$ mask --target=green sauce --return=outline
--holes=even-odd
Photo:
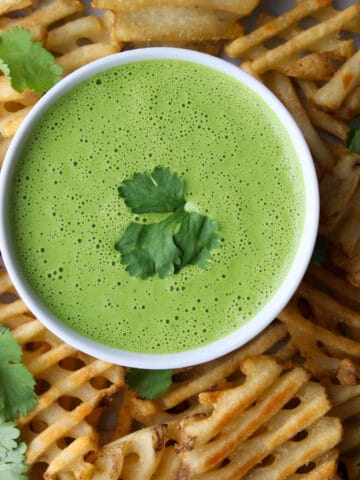
[[[284,279],[294,258],[304,224],[304,183],[298,159],[286,130],[260,98],[233,78],[197,64],[172,60],[154,60],[120,66],[99,74],[80,84],[53,105],[36,125],[22,153],[13,183],[11,201],[16,252],[26,276],[45,305],[68,326],[81,334],[104,344],[136,352],[151,353],[177,352],[198,347],[229,334],[253,317],[273,295]],[[211,216],[218,223],[223,240],[221,246],[215,250],[207,270],[194,266],[186,267],[178,274],[162,279],[155,277],[143,280],[129,276],[114,246],[134,217],[118,194],[117,187],[136,172],[151,172],[156,165],[168,167],[185,178],[185,198],[197,205],[199,212]]]

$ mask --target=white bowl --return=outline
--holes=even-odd
[[[239,68],[223,60],[204,54],[187,50],[171,48],[148,48],[120,53],[98,60],[79,69],[62,80],[41,98],[28,115],[17,132],[8,150],[1,173],[0,182],[0,242],[3,259],[10,276],[18,292],[30,310],[50,331],[72,346],[91,355],[110,362],[132,367],[157,369],[182,367],[201,363],[221,356],[246,343],[264,329],[284,307],[296,289],[302,278],[309,262],[317,234],[319,205],[317,181],[312,159],[305,141],[294,120],[282,104],[266,87]],[[302,169],[305,187],[305,219],[303,233],[293,262],[285,279],[275,294],[258,314],[233,333],[209,344],[195,349],[177,353],[161,354],[136,353],[122,350],[100,344],[73,331],[52,314],[41,302],[27,281],[15,256],[10,233],[9,222],[11,214],[8,198],[14,167],[23,145],[32,128],[48,108],[58,99],[77,84],[97,73],[122,64],[151,59],[176,59],[194,62],[211,68],[229,75],[248,87],[264,100],[275,113],[290,135]]]

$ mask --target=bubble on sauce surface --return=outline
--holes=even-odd
[[[162,351],[176,351],[179,347],[177,338],[181,337],[189,349],[230,333],[252,316],[271,295],[286,273],[288,251],[294,251],[302,226],[303,188],[295,183],[300,173],[293,160],[294,153],[286,135],[258,98],[225,75],[213,74],[207,68],[198,67],[199,80],[194,79],[193,65],[180,65],[174,60],[149,68],[148,62],[135,66],[129,65],[100,74],[76,88],[55,104],[35,131],[26,146],[13,188],[14,228],[18,239],[16,247],[26,274],[47,305],[70,326],[81,333],[107,344],[137,351],[159,351],[158,341]],[[184,177],[186,198],[197,205],[200,212],[209,215],[217,221],[224,239],[220,248],[215,251],[207,272],[196,267],[187,267],[178,275],[162,280],[155,278],[144,281],[128,277],[113,246],[133,217],[117,194],[117,187],[137,171],[150,171],[157,165],[167,166]],[[139,340],[146,325],[148,332],[143,344]],[[287,211],[279,213],[279,203],[288,205]],[[140,215],[138,221],[151,221],[151,217]],[[133,83],[129,91],[126,80],[130,78]],[[249,281],[239,284],[238,276]],[[274,132],[278,137],[275,147],[273,141]],[[264,215],[253,215],[261,209]],[[255,128],[259,121],[264,128]],[[212,292],[222,292],[219,298]]]

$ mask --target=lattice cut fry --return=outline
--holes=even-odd
[[[356,87],[360,85],[360,51],[358,51],[339,68],[330,81],[323,86],[312,95],[311,100],[320,107],[326,110],[337,110],[342,104],[347,95]]]
[[[155,400],[150,400],[134,399],[132,411],[134,418],[146,425],[150,425],[156,423],[167,423],[176,419],[185,416],[188,408],[197,408],[197,395],[201,392],[213,389],[217,386],[224,385],[224,379],[233,375],[237,372],[242,361],[249,356],[265,353],[279,343],[286,344],[287,331],[284,325],[274,323],[257,337],[240,349],[216,360],[190,368],[176,375],[173,380],[173,384],[167,393]],[[281,349],[274,355],[281,355],[282,351]],[[225,381],[226,386],[230,384]],[[167,411],[171,408],[171,412]]]
[[[123,369],[81,353],[62,342],[42,326],[30,313],[22,301],[17,297],[7,274],[3,270],[0,274],[0,322],[12,329],[14,336],[23,348],[23,361],[36,380],[36,390],[39,396],[38,404],[28,416],[19,420],[22,436],[27,445],[27,460],[30,470],[30,478],[40,465],[45,465],[44,480],[52,480],[69,477],[75,480],[84,480],[92,478],[94,467],[86,458],[90,452],[99,450],[98,437],[94,429],[87,420],[102,399],[124,387]]]
[[[95,469],[94,480],[117,480],[120,476],[124,480],[149,480],[155,472],[158,466],[162,456],[167,438],[167,430],[166,425],[159,425],[140,430],[109,444],[102,448],[95,460]]]
[[[339,477],[336,476],[338,457],[338,453],[336,449],[333,449],[317,458],[312,460],[311,464],[307,463],[304,467],[300,467],[299,472],[287,477],[287,480],[339,480]]]
[[[330,4],[332,0],[307,0],[297,4],[295,7],[282,15],[253,31],[247,35],[238,38],[229,44],[225,49],[226,53],[231,57],[240,57],[253,48],[257,46],[266,40],[274,36],[310,14],[321,8]]]
[[[124,11],[135,10],[146,7],[172,6],[173,7],[200,8],[226,11],[238,14],[240,16],[245,16],[252,12],[258,4],[260,0],[94,0],[92,4],[94,8],[107,8],[116,11]]]
[[[41,4],[29,15],[19,18],[10,19],[6,17],[0,18],[0,29],[7,29],[16,26],[27,28],[30,28],[36,26],[44,26],[46,27],[69,16],[79,12],[83,12],[84,8],[83,4],[78,0],[52,0]]]
[[[24,9],[29,7],[35,2],[32,0],[1,0],[0,3],[0,15],[2,15],[18,10]]]
[[[331,408],[324,389],[318,384],[308,382],[308,375],[303,369],[299,368],[281,374],[278,370],[271,384],[257,391],[257,400],[241,406],[242,394],[238,395],[239,411],[232,409],[228,412],[225,402],[228,393],[241,392],[241,387],[247,391],[244,396],[250,396],[256,382],[256,376],[235,389],[201,394],[198,400],[212,403],[213,413],[204,417],[200,416],[188,417],[180,423],[181,434],[178,448],[182,463],[180,478],[229,479],[250,478],[286,478],[309,459],[309,451],[316,458],[329,450],[339,442],[341,437],[341,427],[337,419],[320,418]],[[315,432],[321,431],[321,436],[329,425],[329,443],[324,444],[319,450],[313,449],[319,438],[316,432],[312,444],[306,442],[301,446],[291,439],[305,429]],[[253,357],[244,361],[242,368],[246,370],[262,365],[265,377],[271,371],[273,359],[265,357]],[[269,456],[279,457],[274,467],[276,471],[283,469],[287,473],[276,477],[273,473],[266,477],[265,467],[258,468],[258,463]],[[204,437],[202,426],[212,422],[212,415],[223,417],[223,422],[215,422],[215,428],[208,428]],[[224,403],[218,401],[224,398]],[[223,466],[224,461],[228,462]]]
[[[328,52],[333,51],[335,55],[340,56],[344,53],[341,49],[344,45],[338,43],[337,37],[332,41],[333,35],[347,28],[360,13],[360,5],[358,3],[338,12],[328,19],[294,35],[277,47],[261,52],[254,58],[244,62],[241,66],[255,75],[255,76],[284,64],[303,52],[311,51],[314,45],[318,45],[322,42],[329,45],[323,45],[322,51]],[[259,39],[254,31],[245,37],[241,37],[226,47],[225,50],[230,56],[242,56],[242,52],[235,49],[237,41],[244,43],[246,38],[254,38],[255,40],[249,44],[249,48],[253,48],[261,42],[264,37],[260,36]],[[287,21],[282,29],[281,16],[277,19],[272,21],[279,25],[280,29],[278,27],[272,32],[271,22],[269,22],[268,28],[270,32],[267,38],[275,36],[284,29],[289,28]],[[266,24],[261,27],[262,31],[266,31]],[[309,2],[300,2],[299,5],[305,5]],[[346,49],[349,47],[353,51],[351,44],[347,44]],[[300,7],[296,5],[291,12]]]
[[[360,343],[348,336],[353,331],[358,332],[360,325],[360,317],[358,313],[340,304],[324,293],[303,283],[297,294],[298,299],[297,306],[293,300],[277,317],[286,323],[293,341],[298,347],[305,360],[305,366],[317,376],[321,378],[335,378],[341,366],[340,361],[347,358],[358,364],[360,360]],[[342,335],[345,331],[347,336]]]
[[[179,8],[168,6],[164,7],[150,7],[132,11],[122,12],[117,14],[114,28],[114,33],[117,39],[122,42],[147,41],[200,41],[217,40],[233,38],[241,34],[242,29],[238,21],[238,16],[229,12],[193,8]]]

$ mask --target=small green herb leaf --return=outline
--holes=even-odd
[[[311,260],[311,263],[313,263],[319,266],[320,266],[325,263],[328,259],[327,251],[325,243],[319,236],[316,241]]]
[[[172,370],[147,370],[132,368],[126,373],[126,381],[129,388],[138,392],[141,397],[147,399],[153,399],[165,393],[172,384]]]
[[[184,185],[182,178],[165,168],[156,167],[151,174],[146,173],[140,174],[136,173],[131,180],[125,180],[119,189],[120,195],[124,198],[127,205],[135,213],[172,213],[163,220],[156,223],[142,224],[131,222],[118,242],[114,246],[122,255],[122,264],[126,265],[126,269],[130,275],[144,279],[157,274],[162,278],[178,272],[187,265],[194,264],[205,270],[212,250],[220,246],[220,238],[217,224],[214,220],[195,211],[189,212],[185,210]]]
[[[20,436],[20,432],[16,426],[16,424],[12,422],[5,422],[0,420],[0,479],[13,480],[26,480],[27,476],[23,476],[28,469],[25,463],[25,455],[26,447],[25,443],[19,441]]]
[[[34,389],[35,382],[32,376],[25,366],[20,362],[22,354],[20,347],[12,335],[11,331],[4,326],[0,326],[0,417],[9,420],[13,420],[17,418],[19,414],[25,416],[27,412],[35,406],[37,399]]]
[[[146,224],[130,223],[121,239],[116,243],[115,248],[121,252],[122,256],[122,263],[128,266],[126,268],[130,275],[144,279],[157,274],[162,278],[175,272],[175,265],[180,264],[180,251],[174,243],[173,234],[175,227],[178,222],[178,215],[173,214],[161,222],[150,224]]]
[[[131,180],[125,180],[119,188],[119,195],[125,199],[126,205],[130,208],[133,213],[168,213],[173,212],[185,204],[184,195],[184,184],[182,179],[177,173],[172,174],[169,169],[161,167],[155,167],[152,173],[136,173]]]
[[[0,68],[10,81],[11,85],[16,91],[20,92],[28,88],[39,93],[43,93],[52,87],[60,79],[63,70],[56,62],[52,54],[45,49],[40,42],[33,42],[30,31],[24,28],[15,27],[13,29],[4,31],[0,36]]]
[[[205,269],[212,250],[220,245],[220,240],[217,223],[212,219],[195,212],[187,213],[183,216],[180,228],[174,238],[176,244],[182,252],[181,260],[181,264],[176,267],[177,271],[190,264],[197,265],[201,268]]]
[[[351,128],[348,134],[346,141],[346,146],[348,150],[356,153],[360,153],[360,127],[354,127],[352,128]]]

